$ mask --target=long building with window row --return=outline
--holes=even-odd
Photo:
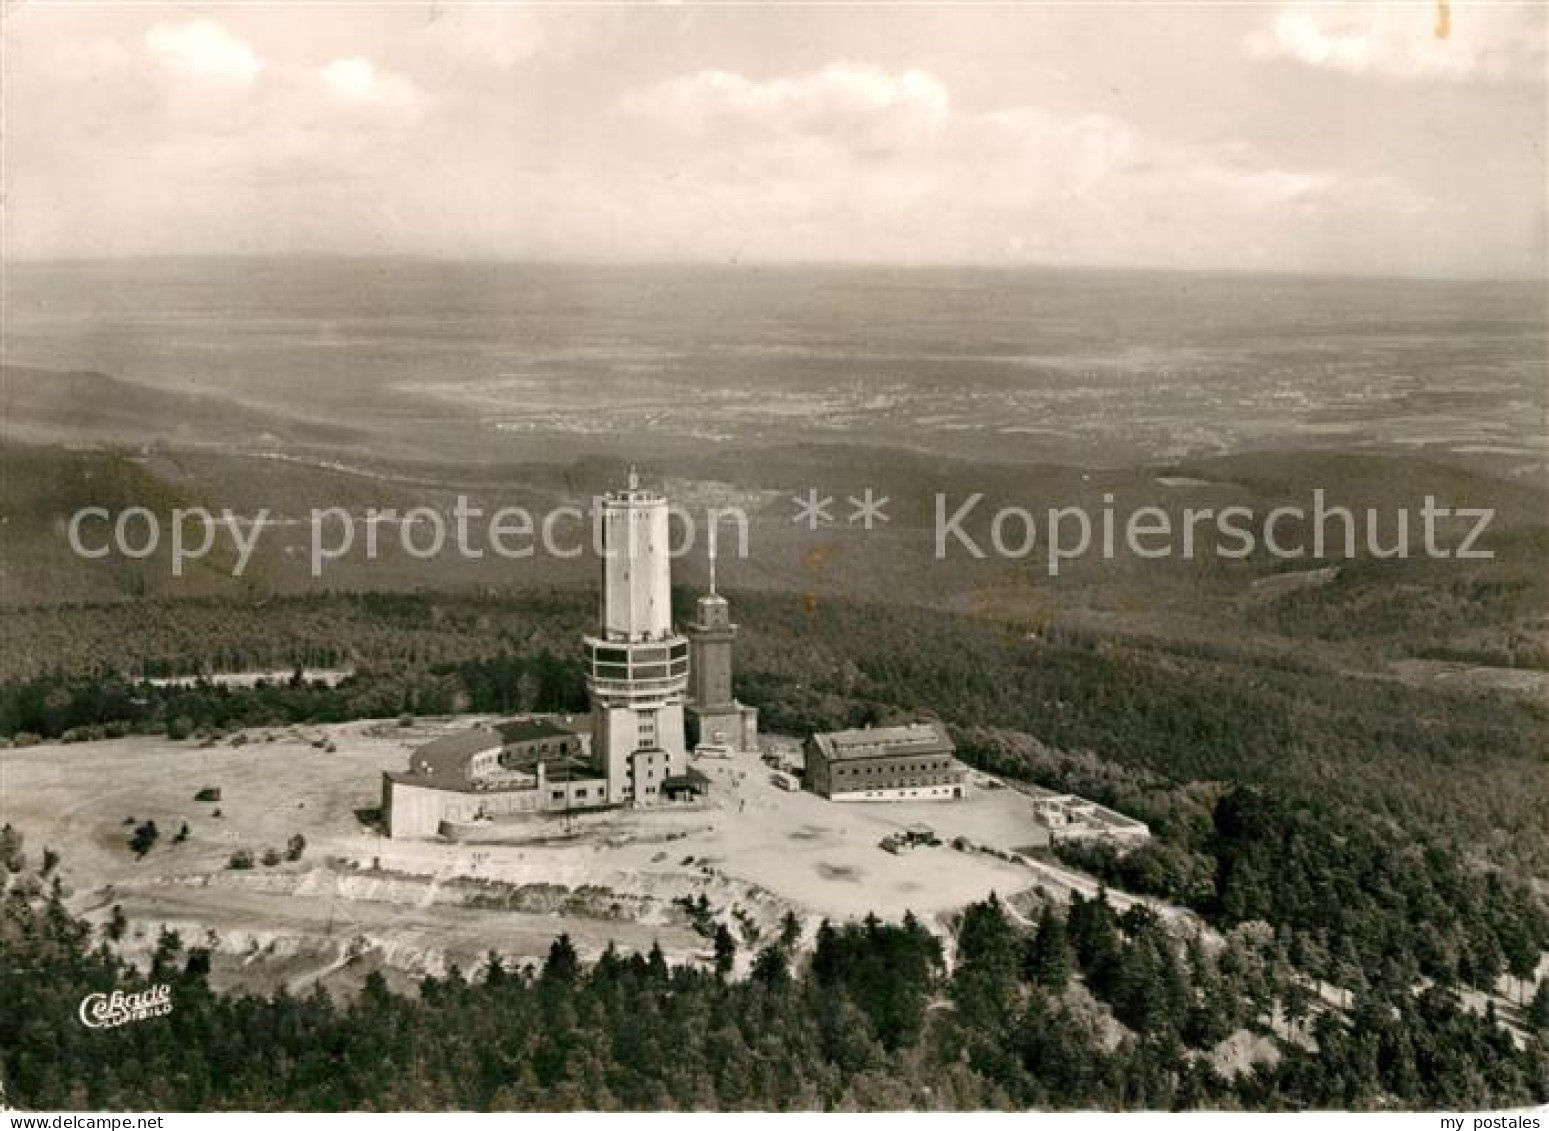
[[[803,787],[833,801],[882,801],[920,799],[960,799],[963,795],[964,766],[955,758],[955,745],[939,722],[927,721],[898,726],[874,727],[814,734],[805,743]]]

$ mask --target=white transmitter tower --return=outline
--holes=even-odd
[[[689,641],[672,629],[668,505],[664,496],[640,487],[638,476],[631,469],[627,490],[605,495],[601,501],[602,600],[599,635],[586,637],[588,690],[592,705],[594,753],[606,777],[609,803],[651,804],[661,799],[665,781],[686,772],[684,698],[689,676]]]

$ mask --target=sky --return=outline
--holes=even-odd
[[[24,0],[7,5],[3,24],[4,246],[10,260],[135,255],[333,253],[595,261],[1052,265],[1303,271],[1442,277],[1544,277],[1546,266],[1546,8],[1539,4],[1255,2],[1239,3],[544,5],[357,3],[87,4]]]

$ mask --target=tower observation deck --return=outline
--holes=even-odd
[[[631,471],[627,489],[601,497],[602,594],[598,633],[584,638],[587,655],[586,681],[594,715],[594,748],[608,777],[610,801],[648,803],[655,800],[666,777],[683,773],[686,755],[682,707],[689,676],[689,641],[672,628],[668,503],[661,494],[642,488],[637,475]]]

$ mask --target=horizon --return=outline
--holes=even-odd
[[[428,252],[346,251],[293,249],[284,251],[144,253],[6,258],[0,265],[0,282],[5,268],[116,266],[139,263],[212,264],[223,262],[395,262],[412,264],[491,267],[610,270],[675,270],[863,273],[868,272],[928,273],[949,272],[1150,275],[1210,277],[1215,276],[1338,282],[1430,284],[1526,285],[1549,290],[1549,272],[1509,275],[1462,274],[1448,275],[1302,269],[1230,265],[1189,266],[1137,263],[1020,262],[1016,263],[961,261],[919,262],[878,260],[768,260],[572,258],[472,255]]]

